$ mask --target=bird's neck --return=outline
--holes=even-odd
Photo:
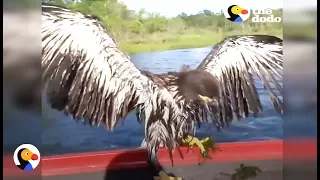
[[[148,78],[159,86],[163,86],[166,87],[170,85],[173,80],[174,82],[175,78],[172,78],[178,75],[180,73],[178,72],[171,72],[159,74],[154,74],[150,72],[142,70],[140,70],[142,74],[148,77]]]

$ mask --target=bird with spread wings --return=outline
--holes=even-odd
[[[279,113],[283,113],[283,101],[279,95],[283,94],[282,83],[283,64],[282,51],[282,40],[276,37],[267,35],[235,36],[229,37],[215,45],[211,51],[196,69],[192,69],[185,67],[179,72],[170,72],[163,74],[155,74],[137,68],[126,54],[120,51],[115,41],[97,18],[59,7],[42,5],[42,67],[44,83],[47,87],[48,102],[54,108],[72,116],[75,121],[86,121],[91,125],[104,125],[111,131],[115,128],[117,123],[124,120],[130,111],[136,110],[138,122],[144,122],[145,137],[144,143],[148,150],[150,159],[153,165],[158,166],[156,153],[161,146],[167,148],[170,154],[182,144],[197,144],[202,151],[204,142],[194,137],[196,126],[205,123],[211,123],[219,129],[225,127],[234,119],[246,118],[251,114],[258,114],[262,112],[262,107],[253,77],[257,76],[262,82],[272,101],[275,108]]]

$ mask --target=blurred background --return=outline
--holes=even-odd
[[[9,176],[5,174],[9,172],[18,175],[22,171],[14,166],[12,159],[14,150],[21,144],[33,144],[41,150],[41,120],[41,98],[40,89],[38,85],[41,84],[41,26],[40,17],[41,11],[40,6],[41,2],[33,1],[17,1],[4,1],[3,4],[3,55],[3,136],[3,149],[4,165],[3,169],[4,173],[3,180],[16,179],[32,179],[36,180],[41,178],[41,168],[38,168],[32,172],[21,176]],[[10,163],[5,163],[5,159],[9,160]]]
[[[301,1],[295,0],[284,0],[284,12],[283,16],[284,28],[284,48],[285,94],[284,98],[287,109],[283,128],[284,142],[283,146],[284,156],[284,178],[289,179],[300,179],[304,178],[313,179],[317,179],[317,164],[316,159],[303,158],[298,161],[291,160],[295,150],[295,146],[302,146],[298,143],[292,140],[292,136],[294,133],[297,138],[304,138],[308,136],[303,129],[314,132],[313,138],[313,145],[315,148],[317,139],[316,135],[317,129],[317,14],[317,2],[312,0]],[[301,155],[303,156],[311,153],[308,147],[302,148]],[[298,130],[300,127],[301,131]]]
[[[317,63],[316,59],[317,49],[317,16],[316,1],[310,1],[285,0],[281,6],[273,7],[278,15],[283,15],[283,23],[269,24],[264,23],[254,24],[250,21],[243,23],[240,28],[227,21],[214,9],[199,8],[195,13],[185,8],[185,12],[177,13],[173,15],[171,11],[161,13],[149,12],[147,8],[133,6],[129,3],[122,3],[115,0],[74,2],[70,0],[45,1],[102,17],[103,22],[117,40],[121,50],[130,54],[132,60],[139,68],[156,72],[165,72],[179,69],[181,64],[187,64],[195,68],[210,50],[210,47],[227,36],[237,34],[269,34],[284,38],[284,78],[286,114],[283,118],[274,112],[262,86],[258,86],[261,97],[265,106],[265,116],[260,118],[250,118],[241,122],[236,122],[227,130],[220,133],[209,134],[209,127],[205,127],[199,131],[198,136],[214,135],[219,142],[249,141],[253,140],[276,139],[316,138],[317,130]],[[99,128],[90,127],[75,123],[71,119],[51,109],[46,103],[46,95],[41,93],[41,49],[41,13],[40,2],[29,0],[5,0],[4,5],[4,41],[3,94],[4,104],[3,108],[4,152],[12,153],[16,147],[23,143],[31,143],[38,147],[44,155],[55,154],[125,148],[135,148],[139,146],[143,137],[143,127],[136,122],[134,114],[129,115],[125,123],[113,133],[107,132],[103,127]],[[289,154],[290,150],[284,147],[284,152]]]

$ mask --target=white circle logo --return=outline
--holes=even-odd
[[[226,7],[223,11],[224,16],[229,20],[233,22],[242,22],[248,19],[249,18],[251,13],[250,10],[238,5],[233,5]]]
[[[21,144],[15,151],[13,157],[14,162],[17,167],[25,171],[30,171],[34,169],[39,165],[40,161],[40,153],[38,149],[34,146],[31,144]]]

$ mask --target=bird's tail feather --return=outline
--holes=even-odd
[[[182,126],[184,117],[178,105],[175,101],[170,93],[166,89],[156,88],[152,88],[153,93],[152,91],[151,95],[146,102],[137,107],[137,116],[140,121],[145,121],[145,143],[147,146],[150,162],[154,165],[156,169],[161,170],[161,168],[157,159],[157,153],[160,147],[166,147],[171,156],[176,147],[178,147],[178,133]]]

